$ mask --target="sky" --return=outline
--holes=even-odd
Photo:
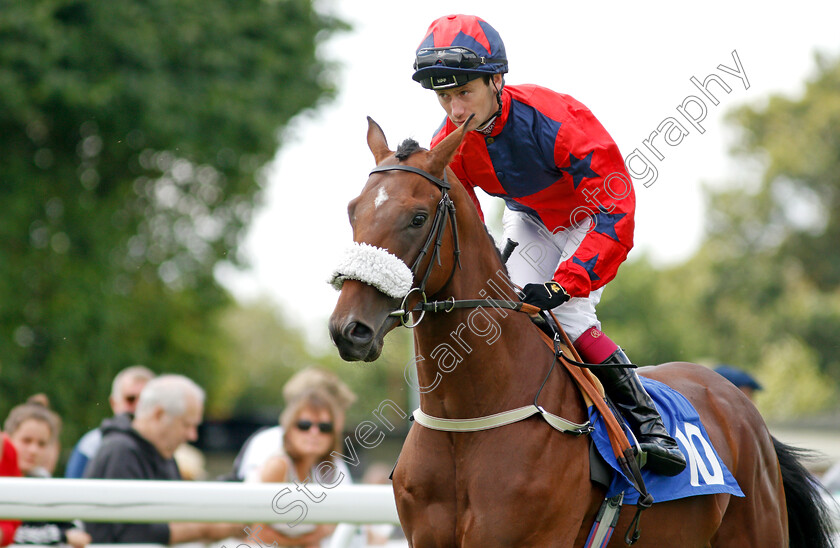
[[[347,202],[359,194],[375,161],[366,145],[367,115],[380,123],[393,149],[405,138],[414,138],[424,147],[445,116],[434,95],[411,80],[414,52],[433,19],[452,13],[476,14],[495,27],[505,43],[509,64],[506,84],[535,83],[572,96],[587,106],[610,133],[627,159],[637,151],[631,167],[639,176],[652,166],[656,171],[634,181],[637,201],[635,243],[630,259],[645,254],[660,266],[677,263],[690,257],[700,243],[704,226],[703,185],[720,188],[735,181],[755,180],[760,170],[755,163],[728,154],[737,131],[723,122],[724,114],[740,105],[762,105],[770,94],[798,95],[815,69],[814,52],[840,55],[840,2],[801,0],[795,4],[751,1],[708,1],[698,5],[667,2],[463,1],[323,0],[318,8],[350,23],[354,30],[333,36],[322,48],[323,56],[338,63],[338,96],[331,103],[295,119],[284,134],[284,144],[267,170],[264,203],[258,210],[243,247],[251,266],[242,272],[220,267],[218,277],[240,300],[271,300],[280,306],[286,318],[304,328],[311,343],[329,343],[325,325],[339,294],[325,282],[342,251],[353,240],[346,213]],[[668,118],[676,120],[688,131],[678,144],[670,145],[651,133],[674,127]],[[693,76],[701,83],[715,73],[731,90],[710,81],[708,91],[718,102],[717,106],[690,81]],[[500,211],[500,199],[479,196],[488,219]],[[706,108],[705,118],[693,124],[684,117],[702,118],[700,101]],[[644,144],[645,140],[659,152],[659,158]]]

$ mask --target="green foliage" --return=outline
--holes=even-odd
[[[404,379],[404,370],[412,356],[412,335],[408,330],[398,329],[388,335],[382,356],[375,362],[367,364],[343,362],[332,345],[316,349],[307,344],[305,335],[300,328],[292,326],[274,307],[263,302],[231,307],[222,317],[222,330],[230,335],[232,344],[227,347],[220,361],[236,365],[226,372],[224,401],[219,401],[220,411],[237,415],[257,416],[268,421],[276,420],[285,403],[282,399],[283,386],[290,377],[303,368],[311,366],[333,371],[344,381],[357,396],[357,400],[348,411],[348,425],[352,426],[362,420],[370,419],[372,413],[384,399],[390,399],[405,411],[409,412],[408,387]],[[326,332],[326,321],[322,328]]]
[[[764,108],[744,108],[731,115],[743,128],[742,153],[766,159],[766,169],[756,197],[766,204],[759,217],[779,240],[778,255],[796,258],[805,268],[807,275],[821,291],[829,291],[840,285],[840,255],[835,246],[840,238],[840,184],[837,179],[840,160],[840,57],[832,58],[817,56],[817,75],[807,84],[802,98],[772,97]]]
[[[218,360],[230,342],[215,320],[232,301],[212,275],[221,260],[239,264],[238,246],[262,190],[260,169],[276,153],[281,129],[294,115],[334,96],[329,64],[317,55],[317,44],[346,25],[314,11],[311,0],[153,0],[145,2],[104,2],[89,0],[36,0],[32,2],[0,1],[0,133],[3,137],[0,165],[0,321],[0,415],[35,391],[47,392],[67,424],[65,439],[71,440],[109,414],[107,397],[112,376],[125,366],[141,362],[159,372],[174,371],[188,374],[209,389],[212,402],[225,391],[217,382],[234,363]]]
[[[765,351],[756,373],[762,380],[763,390],[756,393],[755,401],[758,408],[768,420],[785,420],[821,411],[830,403],[835,393],[834,383],[818,370],[814,351],[800,341],[787,336],[771,344]]]
[[[698,282],[703,280],[682,269],[658,271],[644,258],[624,264],[619,270],[619,274],[609,285],[599,309],[599,317],[607,334],[626,350],[630,359],[638,365],[657,364],[672,361],[694,361],[706,350],[690,335],[698,329],[696,318],[696,308],[686,297],[699,291]],[[673,306],[678,301],[681,306]]]
[[[730,257],[718,262],[724,267],[740,258],[749,275],[738,278],[720,276],[716,292],[729,294],[727,285],[741,284],[743,301],[761,315],[768,327],[761,340],[763,344],[792,334],[813,350],[819,370],[830,375],[836,383],[840,378],[840,360],[836,343],[840,314],[840,251],[837,247],[840,234],[840,135],[840,58],[817,57],[817,74],[806,84],[804,94],[800,98],[772,97],[765,106],[741,108],[730,116],[742,126],[742,141],[738,151],[744,156],[762,160],[766,167],[757,189],[752,191],[742,188],[713,196],[712,205],[717,207],[716,223],[710,225],[710,242]]]

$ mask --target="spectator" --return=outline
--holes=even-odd
[[[118,415],[123,413],[134,414],[140,393],[147,382],[156,376],[152,371],[142,365],[135,365],[124,369],[116,375],[113,381],[109,402],[114,415]],[[69,458],[65,472],[65,478],[83,478],[85,468],[88,462],[96,453],[101,443],[102,435],[101,427],[97,427],[83,435],[74,448]]]
[[[164,375],[150,380],[140,394],[134,419],[123,413],[103,422],[101,447],[86,469],[85,478],[152,480],[182,480],[174,456],[176,449],[184,442],[197,440],[197,429],[202,420],[205,394],[192,380],[180,375]],[[207,542],[242,535],[243,525],[219,523],[88,523],[87,527],[95,543],[141,543],[174,544],[195,541]]]
[[[43,394],[31,397],[26,403],[17,406],[12,409],[4,424],[4,428],[7,432],[17,454],[18,466],[23,475],[29,477],[50,477],[50,469],[55,463],[54,451],[60,433],[61,421],[57,414],[49,409],[49,402]],[[19,544],[36,544],[41,545],[68,544],[76,548],[82,548],[91,542],[91,536],[79,527],[69,522],[38,522],[24,521],[14,535],[14,543]]]
[[[355,401],[356,397],[336,374],[318,368],[310,367],[300,371],[291,377],[283,387],[283,399],[287,404],[304,392],[312,388],[319,387],[328,392],[341,410],[339,421],[336,425],[336,432],[342,432],[344,424],[344,414],[351,404]],[[233,478],[240,481],[249,479],[254,480],[258,479],[258,471],[270,456],[274,454],[282,446],[283,430],[279,425],[258,431],[245,442],[234,462]],[[339,464],[342,472],[349,477],[349,471],[342,460]]]
[[[295,395],[285,394],[294,398],[288,404],[280,418],[283,434],[281,443],[258,470],[258,482],[289,482],[317,484],[331,488],[343,483],[351,483],[350,474],[342,471],[342,461],[333,457],[331,453],[340,449],[345,410],[342,405],[342,401],[335,397],[334,393],[323,386],[302,386],[303,392]],[[315,548],[336,530],[332,525],[284,524],[255,524],[251,530],[260,531],[260,539],[269,544]]]
[[[46,454],[42,462],[42,467],[47,473],[49,477],[53,476],[60,456],[61,448],[59,436],[61,423],[59,418],[58,426],[59,424],[58,432],[51,441],[47,449]],[[26,403],[39,403],[49,410],[50,404],[48,397],[42,393],[31,396]]]
[[[174,454],[174,458],[180,472],[182,479],[186,481],[201,481],[207,479],[206,464],[206,459],[200,450],[193,446],[187,443],[183,443],[177,449]]]
[[[21,476],[16,451],[12,443],[4,433],[0,430],[0,477],[17,477]],[[10,520],[0,520],[0,546],[7,546],[13,541],[16,531],[20,524],[20,521]]]
[[[728,380],[748,396],[752,401],[755,391],[762,390],[762,386],[748,373],[740,369],[727,365],[720,365],[714,369],[719,374]]]

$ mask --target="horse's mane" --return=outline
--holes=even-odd
[[[485,231],[493,246],[502,265],[502,269],[505,275],[509,275],[504,259],[503,259],[501,250],[497,246],[494,238],[490,232],[486,224],[484,224]]]

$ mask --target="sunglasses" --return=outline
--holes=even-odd
[[[298,420],[295,425],[298,430],[305,431],[309,431],[313,426],[317,426],[319,431],[322,433],[329,433],[333,432],[334,426],[332,422],[320,422],[316,423],[312,421],[308,420]]]
[[[470,69],[475,68],[487,62],[485,58],[480,56],[472,50],[465,47],[457,46],[455,47],[421,48],[417,53],[414,66],[415,70],[438,65],[453,68]]]

